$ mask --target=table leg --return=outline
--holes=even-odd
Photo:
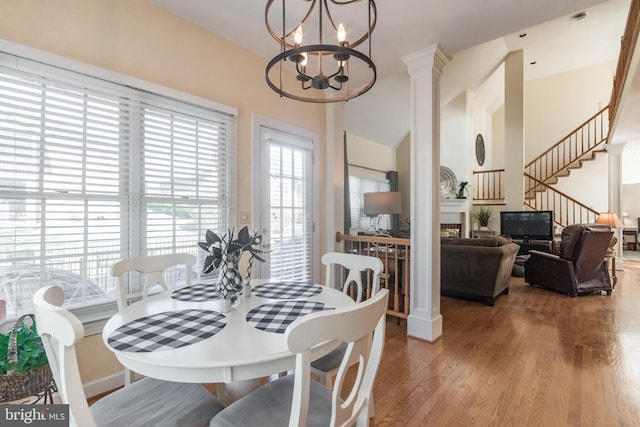
[[[253,379],[238,381],[234,381],[230,383],[220,383],[216,384],[216,394],[218,399],[226,406],[232,403],[263,385],[262,384],[261,378]]]

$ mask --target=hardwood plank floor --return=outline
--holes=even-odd
[[[528,286],[522,278],[512,278],[509,294],[498,299],[494,307],[442,297],[443,336],[432,344],[406,335],[406,322],[396,323],[396,319],[388,319],[385,349],[374,390],[376,415],[371,424],[377,426],[608,426],[640,426],[640,261],[625,261],[625,271],[617,271],[618,281],[613,295],[586,295],[575,298]]]

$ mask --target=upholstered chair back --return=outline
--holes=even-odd
[[[593,230],[585,229],[582,233],[574,251],[574,262],[576,278],[580,282],[590,280],[598,275],[613,235],[613,232],[606,230]]]
[[[559,257],[566,260],[576,261],[574,255],[577,256],[576,246],[581,238],[583,232],[587,229],[586,225],[580,224],[572,224],[564,228],[561,234],[561,240],[559,250]]]

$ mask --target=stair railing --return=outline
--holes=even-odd
[[[621,39],[621,47],[616,70],[610,102],[610,109],[609,114],[610,122],[613,122],[616,116],[618,107],[630,68],[632,56],[639,38],[640,28],[640,0],[632,0],[626,24],[624,33]]]
[[[536,211],[551,210],[554,214],[554,221],[563,227],[573,224],[595,223],[597,217],[600,213],[583,204],[562,192],[550,186],[530,175],[525,173],[524,177],[525,181],[525,188],[536,188],[538,191],[529,192],[525,198],[524,205]]]
[[[495,169],[491,170],[473,171],[473,201],[477,203],[479,201],[488,204],[499,202],[500,203],[504,202],[504,169]]]
[[[399,319],[407,319],[410,308],[410,270],[411,240],[407,238],[397,238],[382,236],[363,236],[345,235],[338,232],[336,236],[336,243],[344,242],[344,252],[378,257],[382,262],[384,266],[383,272],[380,276],[380,288],[389,289],[389,301],[386,313]],[[371,277],[368,277],[364,285],[366,289],[364,290],[366,298],[370,298],[373,292],[372,288]]]
[[[548,183],[555,177],[573,167],[577,167],[577,163],[587,154],[606,142],[609,128],[608,111],[609,106],[606,106],[573,131],[559,141],[535,159],[525,165],[525,173],[544,183]]]

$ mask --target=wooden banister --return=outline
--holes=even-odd
[[[410,303],[410,239],[381,236],[362,236],[346,235],[339,232],[336,235],[336,243],[344,242],[344,253],[354,253],[378,257],[384,263],[384,269],[380,277],[380,286],[389,290],[390,297],[387,314],[400,318],[406,319],[409,314]],[[363,293],[368,299],[371,295],[371,284],[368,277],[366,284],[367,289]]]
[[[618,112],[618,107],[626,81],[631,64],[631,60],[637,44],[640,31],[640,0],[632,0],[630,6],[629,12],[624,32],[621,41],[621,47],[616,70],[610,102],[609,117],[610,121],[613,122]]]
[[[606,106],[583,123],[525,166],[525,173],[545,183],[549,182],[573,167],[577,167],[579,161],[592,152],[607,141],[609,129],[608,110],[610,106]]]
[[[525,188],[536,189],[530,191],[525,198],[525,205],[531,209],[540,211],[543,210],[550,210],[554,212],[554,221],[563,227],[571,224],[586,223],[594,223],[599,213],[599,212],[587,206],[566,194],[525,173]]]
[[[473,178],[474,182],[473,187],[473,201],[494,202],[500,202],[504,201],[504,169],[490,169],[492,170],[473,171]]]

